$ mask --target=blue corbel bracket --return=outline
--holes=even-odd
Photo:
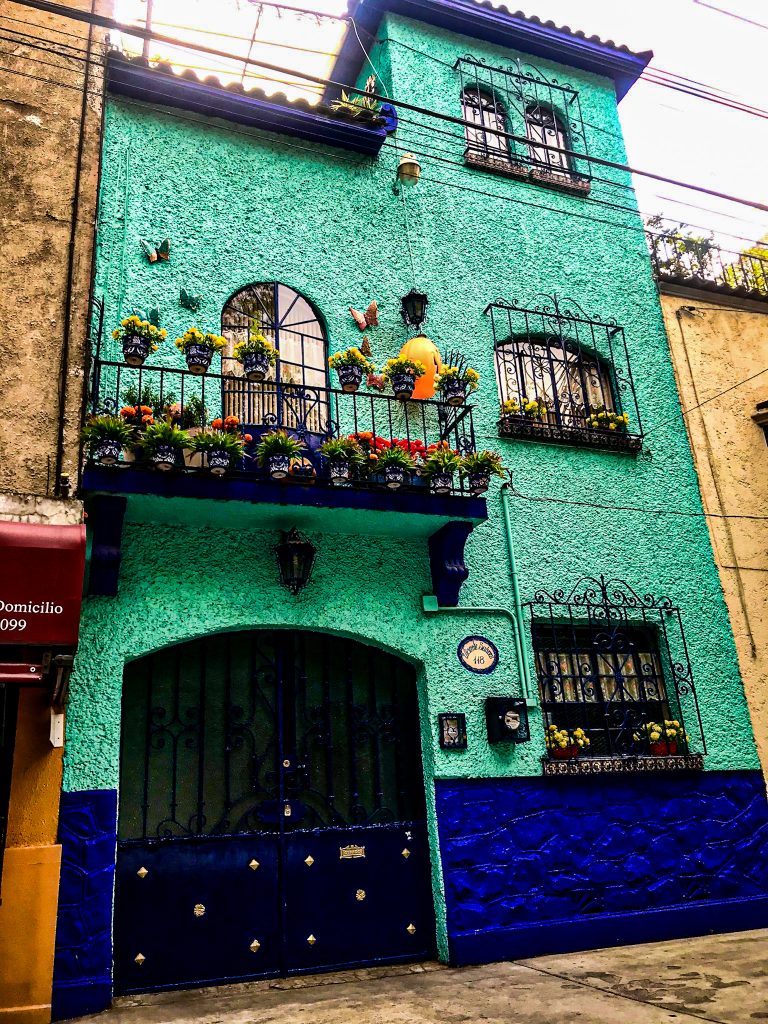
[[[452,521],[447,523],[428,539],[430,566],[434,592],[440,606],[453,607],[458,605],[460,591],[469,574],[464,558],[464,550],[467,539],[473,528],[473,524],[465,521]]]
[[[123,496],[107,495],[96,495],[89,501],[87,522],[91,537],[90,567],[88,577],[87,594],[95,596],[117,596],[122,555],[122,531],[127,502],[127,498]]]

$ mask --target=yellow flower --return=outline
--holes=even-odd
[[[118,327],[117,329],[113,330],[112,333],[112,338],[116,340],[120,338],[122,333]]]
[[[652,732],[650,735],[650,740],[653,742],[658,742],[660,739],[660,733],[656,732]]]

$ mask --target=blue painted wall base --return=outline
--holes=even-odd
[[[714,772],[649,778],[451,780],[436,782],[436,801],[445,887],[450,958],[453,963],[465,964],[768,926],[768,805],[760,772]]]
[[[100,1011],[110,1006],[112,994],[112,906],[116,843],[117,793],[112,790],[62,793],[60,811],[59,839],[62,846],[62,860],[53,983],[52,1018],[58,1020]]]

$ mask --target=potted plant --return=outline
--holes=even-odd
[[[462,460],[458,453],[446,445],[441,444],[436,446],[429,446],[427,454],[422,463],[422,474],[429,479],[430,487],[433,492],[437,494],[449,493],[453,485],[453,476],[461,468]]]
[[[503,478],[507,473],[503,466],[501,456],[493,451],[485,450],[480,452],[470,453],[462,458],[460,471],[462,478],[466,478],[470,492],[476,496],[483,494],[488,490],[491,475],[495,475]]]
[[[112,465],[119,462],[122,450],[130,445],[134,437],[134,427],[120,416],[103,415],[90,417],[81,433],[81,438],[89,447],[89,454],[91,459],[101,465]]]
[[[592,412],[587,416],[587,425],[594,429],[598,429],[614,431],[626,431],[628,426],[629,418],[627,413],[620,414],[606,410],[604,406]]]
[[[364,459],[364,453],[357,439],[353,437],[343,437],[326,440],[320,447],[319,452],[329,461],[329,474],[331,481],[334,485],[340,485],[348,481],[351,475],[353,467],[362,463]]]
[[[153,464],[158,470],[168,471],[176,467],[177,459],[189,442],[189,438],[186,432],[168,421],[157,423],[148,424],[140,439],[138,445],[145,459]]]
[[[214,352],[220,352],[226,345],[226,340],[221,336],[208,332],[204,333],[192,325],[183,336],[175,340],[176,347],[185,355],[188,368],[193,374],[200,375],[206,373],[210,365]]]
[[[685,752],[690,738],[678,720],[664,720],[664,723],[649,722],[644,725],[639,732],[634,734],[635,740],[648,743],[649,752],[655,756],[675,755],[680,751]]]
[[[155,352],[159,345],[167,338],[167,331],[156,326],[134,314],[121,321],[120,327],[112,331],[113,339],[121,341],[125,361],[129,366],[138,367],[144,363],[149,354]]]
[[[353,393],[357,391],[362,381],[362,377],[364,373],[368,376],[376,373],[376,366],[356,347],[352,347],[344,351],[336,353],[329,358],[329,366],[337,372],[341,388],[344,392]]]
[[[275,366],[279,353],[272,343],[265,338],[258,330],[252,328],[248,341],[239,342],[234,348],[233,353],[235,359],[243,365],[244,375],[247,380],[254,382],[259,382],[265,379],[271,367]]]
[[[399,489],[405,481],[406,475],[415,469],[415,460],[412,454],[401,446],[394,444],[380,453],[378,457],[377,471],[383,473],[386,487],[393,490]]]
[[[304,444],[295,438],[290,436],[284,429],[278,429],[264,434],[256,448],[256,455],[259,465],[266,468],[273,479],[283,479],[289,475],[292,460],[302,456],[305,450]]]
[[[477,390],[480,375],[473,369],[469,367],[463,369],[453,366],[443,366],[435,381],[435,388],[443,402],[452,406],[459,406],[464,404],[467,394]]]
[[[229,469],[233,462],[242,458],[245,444],[252,440],[251,435],[247,434],[242,436],[234,429],[215,429],[214,424],[222,421],[214,421],[211,429],[204,429],[188,439],[188,447],[191,452],[204,456],[211,474],[221,476]]]
[[[502,415],[507,416],[525,417],[525,418],[537,421],[543,421],[549,410],[545,403],[542,399],[529,399],[523,395],[523,399],[512,398],[505,401],[502,407]]]
[[[551,723],[545,733],[545,743],[550,756],[559,759],[573,758],[589,748],[590,741],[585,732],[581,727],[571,730],[557,728],[559,727]]]
[[[416,384],[416,380],[426,373],[426,369],[423,363],[399,356],[387,361],[384,367],[383,374],[385,383],[391,387],[396,398],[401,401],[406,401],[411,398]]]

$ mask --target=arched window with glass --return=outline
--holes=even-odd
[[[509,161],[510,157],[509,143],[506,137],[497,133],[507,131],[506,111],[503,105],[491,92],[474,87],[470,87],[463,90],[461,98],[463,119],[471,124],[465,125],[465,134],[467,146],[466,154],[484,158]]]
[[[562,121],[551,107],[536,103],[526,107],[525,116],[526,133],[528,140],[529,158],[534,167],[557,175],[570,177],[572,169],[566,153],[543,147],[555,147],[561,151],[570,148],[567,134]]]
[[[222,334],[228,342],[223,357],[225,414],[234,415],[257,434],[266,429],[283,427],[311,440],[312,435],[321,438],[328,431],[328,380],[326,332],[316,311],[307,299],[295,290],[279,282],[252,283],[232,295],[225,304],[222,313]],[[248,340],[251,332],[259,332],[278,350],[278,360],[265,381],[251,384],[244,379],[241,365],[232,357],[236,343]]]

